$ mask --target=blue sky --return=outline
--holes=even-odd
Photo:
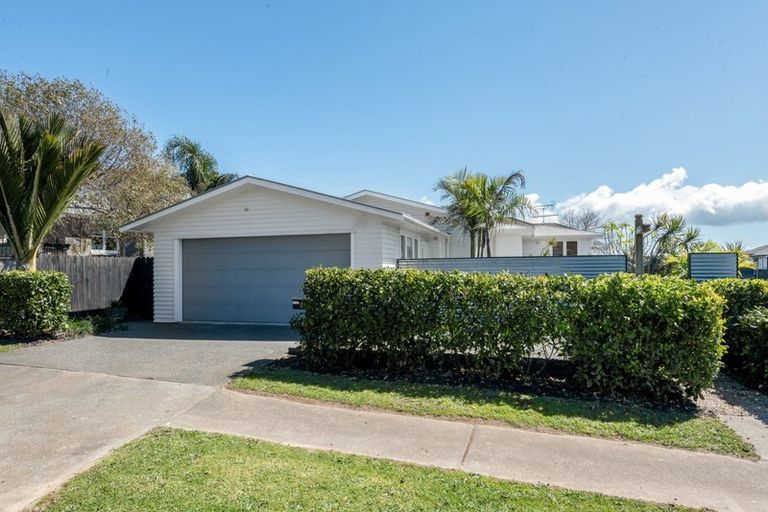
[[[0,68],[79,79],[99,89],[143,122],[161,142],[178,132],[198,140],[218,158],[222,170],[263,177],[341,195],[366,187],[407,197],[439,199],[432,189],[437,178],[465,165],[491,174],[523,169],[528,179],[528,191],[547,201],[594,207],[613,217],[639,209],[679,208],[704,225],[704,233],[721,241],[743,239],[750,245],[768,244],[768,185],[756,182],[768,179],[768,2],[643,2],[601,1],[558,2],[340,1],[286,2],[267,0],[259,2],[25,2],[0,12]]]

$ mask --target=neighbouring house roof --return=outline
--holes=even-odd
[[[421,207],[432,210],[438,213],[444,214],[448,212],[444,207],[419,201],[404,198],[392,195],[365,189],[364,189],[349,195],[345,196],[345,199],[351,200],[355,200],[365,196],[369,196],[377,198],[401,203],[417,207]]]
[[[568,236],[573,236],[595,238],[602,236],[598,233],[589,231],[584,231],[557,223],[542,223],[540,224],[532,224],[534,231],[534,237],[545,237]]]
[[[303,197],[365,213],[380,216],[391,220],[407,222],[417,226],[422,229],[446,236],[448,235],[432,226],[417,220],[402,213],[375,206],[369,205],[351,200],[277,182],[251,176],[245,176],[232,182],[148,215],[121,227],[119,231],[140,231],[150,223],[191,206],[202,203],[220,195],[244,186],[255,186]]]
[[[749,255],[754,257],[761,256],[768,256],[768,244],[766,244],[746,251]]]

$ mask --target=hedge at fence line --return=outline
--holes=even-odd
[[[758,307],[750,310],[741,317],[739,323],[729,336],[741,347],[741,358],[739,370],[748,384],[765,389],[768,385],[768,307]]]
[[[765,369],[768,364],[768,338],[766,334],[763,308],[768,308],[768,281],[761,280],[729,279],[720,279],[707,282],[702,285],[713,289],[725,299],[725,312],[726,328],[725,339],[728,350],[723,359],[725,367],[744,377],[749,384],[760,386],[768,385],[768,377],[765,373]]]
[[[577,384],[585,389],[617,395],[644,394],[658,399],[676,395],[697,396],[713,382],[723,350],[723,299],[709,289],[688,280],[650,276],[610,275],[588,281],[576,276],[535,276],[406,270],[323,269],[309,269],[304,286],[305,312],[293,321],[300,336],[303,354],[311,363],[340,368],[355,367],[359,353],[376,354],[388,368],[408,372],[423,370],[428,361],[450,354],[462,354],[466,370],[479,377],[493,379],[520,374],[533,350],[557,350],[575,363]]]
[[[389,369],[405,371],[421,371],[427,362],[448,354],[471,354],[464,369],[483,377],[496,378],[519,371],[535,346],[557,344],[568,326],[569,291],[583,282],[578,276],[530,277],[504,274],[498,275],[410,270],[317,268],[308,270],[304,286],[305,312],[293,322],[300,335],[303,354],[314,363],[339,367],[355,365],[354,356],[360,352],[376,354]]]
[[[613,274],[596,277],[578,291],[576,314],[573,318],[572,329],[564,348],[564,353],[577,369],[575,378],[583,388],[616,395],[637,393],[658,398],[681,394],[690,397],[697,397],[712,384],[723,352],[723,299],[710,289],[698,286],[694,281],[648,275],[639,278],[628,274]]]
[[[66,326],[72,288],[65,274],[59,272],[39,271],[35,272],[19,271],[0,272],[0,334],[16,337],[35,337],[55,334],[64,330]]]

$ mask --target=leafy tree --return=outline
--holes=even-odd
[[[158,155],[154,137],[140,125],[136,119],[104,96],[101,92],[78,81],[61,78],[50,79],[24,74],[11,74],[0,70],[0,107],[9,115],[21,114],[31,121],[42,123],[52,114],[58,114],[67,120],[67,124],[89,139],[98,142],[104,146],[98,171],[92,174],[79,190],[73,201],[66,217],[77,216],[82,231],[62,234],[89,237],[102,229],[124,241],[142,241],[147,235],[135,233],[118,233],[117,227],[140,216],[173,204],[189,196],[190,192],[179,178]],[[151,194],[145,195],[141,192],[150,190]]]
[[[217,160],[198,143],[184,136],[176,135],[166,142],[163,153],[167,160],[177,167],[182,176],[186,179],[188,185],[195,195],[199,194],[216,187],[238,179],[236,174],[219,174]]]
[[[518,217],[524,216],[531,211],[532,206],[527,198],[517,192],[525,186],[525,178],[522,172],[514,172],[508,175],[492,177],[482,173],[473,173],[464,168],[449,176],[445,177],[438,182],[434,190],[442,191],[442,199],[448,199],[446,223],[455,228],[460,229],[470,237],[470,257],[491,256],[491,243],[492,235],[499,226],[513,221]]]
[[[667,274],[671,272],[670,265],[670,257],[689,252],[700,240],[701,234],[699,228],[688,227],[683,216],[663,213],[651,218],[651,230],[644,235],[644,269],[646,273],[659,274]],[[630,270],[634,270],[635,266],[634,255],[635,249],[634,226],[628,223],[607,222],[603,227],[603,238],[596,246],[597,252],[604,254],[621,254],[627,256]]]
[[[37,251],[63,211],[68,207],[82,184],[99,169],[100,157],[104,150],[104,145],[83,137],[65,124],[63,117],[53,114],[44,124],[31,122],[21,115],[12,122],[0,111],[0,222],[9,239],[17,264],[32,271],[36,270]]]

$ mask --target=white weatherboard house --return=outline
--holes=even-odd
[[[758,270],[764,270],[768,269],[768,244],[746,251],[752,258],[756,262]]]
[[[428,258],[469,257],[468,237],[441,229],[438,219],[446,213],[444,208],[366,190],[341,198],[267,180],[246,176],[238,180],[155,213],[124,226],[122,230],[154,233],[154,321],[159,322],[200,321],[221,322],[287,323],[294,312],[290,300],[299,296],[306,268],[316,266],[345,266],[371,268],[395,267],[399,258]],[[537,224],[517,221],[499,230],[492,245],[493,256],[540,256],[544,251],[564,256],[590,254],[592,243],[599,235],[551,223]]]

